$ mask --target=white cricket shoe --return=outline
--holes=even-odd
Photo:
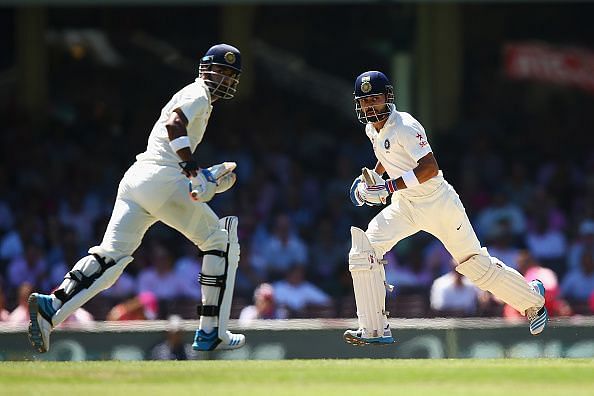
[[[373,336],[367,333],[365,329],[350,330],[346,330],[343,335],[343,338],[345,342],[354,346],[375,345],[386,345],[394,343],[395,341],[392,335],[389,325],[385,327],[384,332],[382,336]]]
[[[530,331],[532,335],[537,335],[541,333],[547,325],[549,318],[547,310],[544,306],[540,307],[536,307],[526,310],[526,315],[530,323]],[[536,279],[529,283],[530,287],[535,291],[544,297],[545,295],[545,290],[544,286],[540,280]]]

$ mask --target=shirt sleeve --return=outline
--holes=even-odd
[[[374,140],[374,133],[372,129],[373,127],[372,128],[369,124],[365,126],[365,132],[367,136],[372,144],[373,146]]]
[[[194,119],[205,112],[208,105],[207,100],[205,97],[192,94],[191,92],[185,92],[180,99],[180,104],[176,107],[181,110],[186,117],[188,121],[188,125],[191,124]]]
[[[398,141],[415,162],[432,151],[427,139],[425,131],[421,124],[415,121],[400,128],[398,132]]]

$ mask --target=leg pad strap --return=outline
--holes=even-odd
[[[219,312],[219,306],[211,305],[198,305],[197,308],[197,314],[200,316],[218,316]]]

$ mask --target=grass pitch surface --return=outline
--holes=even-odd
[[[269,396],[282,395],[440,395],[517,395],[528,396],[559,395],[594,395],[594,360],[546,359],[519,360],[515,359],[483,360],[376,360],[355,359],[349,360],[227,361],[149,362],[98,361],[92,362],[0,362],[0,395],[81,395],[124,396],[141,395],[234,395],[238,396],[259,395]]]

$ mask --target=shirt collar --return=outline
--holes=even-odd
[[[384,125],[380,130],[378,133],[380,134],[384,131],[395,125],[397,122],[396,112],[396,108],[394,104],[390,103],[387,105],[391,108],[391,112],[388,118],[388,119]]]
[[[207,94],[208,101],[209,105],[212,105],[212,99],[210,91],[208,87],[203,79],[199,77],[198,76],[195,80],[195,82],[199,83],[200,85],[204,87]]]

